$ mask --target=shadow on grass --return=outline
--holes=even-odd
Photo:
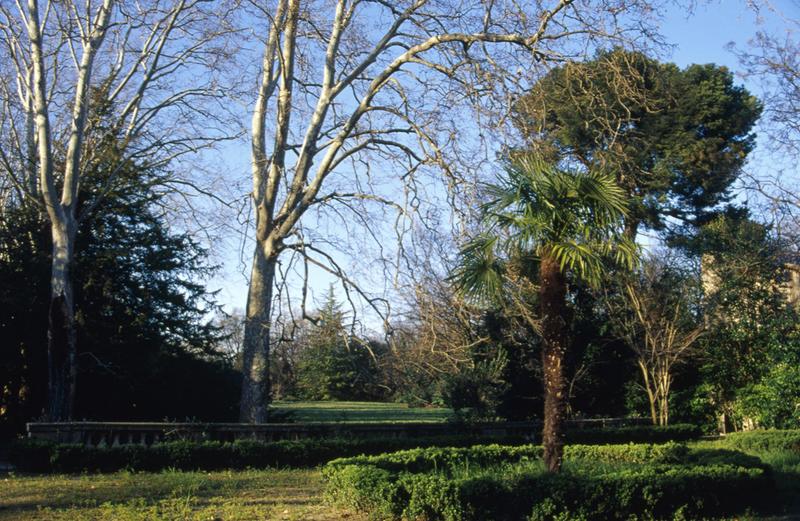
[[[0,519],[13,512],[21,514],[46,509],[91,509],[106,505],[138,505],[151,506],[160,504],[187,501],[194,507],[212,506],[221,501],[235,501],[237,505],[270,507],[281,505],[308,506],[320,503],[321,487],[318,474],[310,471],[256,471],[207,473],[166,471],[161,473],[128,473],[42,476],[19,476],[11,474],[0,477]]]

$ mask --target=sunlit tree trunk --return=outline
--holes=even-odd
[[[47,417],[53,421],[69,419],[73,416],[77,377],[77,350],[72,277],[73,255],[76,229],[74,221],[66,223],[54,222],[51,227],[53,244],[52,251],[51,290],[48,327],[48,397]]]
[[[230,31],[224,22],[227,13],[223,5],[206,6],[207,2],[145,0],[131,3],[116,0],[43,2],[39,0],[0,2],[0,71],[0,99],[11,95],[10,85],[15,84],[20,103],[0,103],[0,121],[24,120],[24,132],[19,139],[4,142],[0,174],[13,179],[20,197],[42,208],[49,221],[52,241],[51,294],[48,309],[48,394],[47,415],[52,422],[71,419],[75,397],[77,369],[77,339],[73,291],[75,259],[82,253],[76,250],[77,224],[92,211],[93,204],[78,208],[80,180],[96,160],[96,142],[91,138],[94,128],[89,115],[93,92],[102,95],[115,112],[106,117],[121,135],[119,157],[115,164],[102,164],[109,183],[121,166],[145,157],[151,167],[161,166],[223,139],[218,127],[199,123],[205,118],[220,121],[207,110],[206,100],[220,99],[221,84],[211,73],[207,82],[197,73],[213,71],[222,48],[211,50],[207,46]],[[14,151],[6,155],[6,145]],[[102,192],[92,204],[102,200]]]
[[[566,403],[566,383],[564,375],[564,359],[568,343],[565,319],[566,305],[566,282],[558,261],[550,255],[542,255],[540,271],[540,299],[543,348],[542,355],[544,386],[544,419],[543,436],[544,462],[549,472],[560,472],[563,460],[564,426]]]
[[[420,183],[418,177],[442,169],[450,189],[462,185],[450,159],[462,156],[456,144],[461,125],[441,117],[438,110],[455,110],[454,101],[478,115],[488,110],[504,115],[510,108],[506,97],[496,95],[522,79],[515,73],[564,54],[553,50],[558,40],[570,41],[591,34],[591,38],[625,39],[620,13],[630,8],[582,3],[571,0],[547,0],[520,4],[511,1],[468,4],[419,0],[402,3],[337,0],[324,9],[314,9],[299,0],[276,0],[269,8],[252,2],[254,15],[263,19],[263,29],[257,32],[263,51],[251,126],[252,203],[257,215],[256,250],[247,307],[240,421],[257,422],[266,420],[268,395],[269,314],[273,306],[288,302],[288,287],[277,280],[276,261],[281,254],[334,275],[385,319],[389,301],[371,297],[347,276],[332,254],[310,240],[303,230],[303,219],[310,210],[340,216],[354,214],[355,221],[368,228],[377,225],[365,211],[367,203],[399,214],[396,223],[403,223],[418,211],[412,201]],[[646,1],[630,4],[634,12],[648,6]],[[300,307],[305,309],[305,288]]]
[[[243,383],[240,407],[240,422],[263,423],[267,421],[270,396],[270,374],[269,370],[270,352],[270,318],[275,272],[276,258],[264,249],[263,245],[257,245],[254,257],[248,294],[243,349]]]
[[[77,365],[77,336],[75,328],[72,271],[77,226],[76,211],[79,170],[93,63],[108,26],[112,0],[105,0],[96,15],[90,35],[83,41],[82,54],[78,66],[69,140],[67,144],[61,194],[59,199],[55,183],[47,96],[46,73],[43,52],[43,43],[37,0],[28,0],[28,34],[30,39],[34,81],[33,98],[38,144],[39,175],[43,198],[51,226],[53,248],[48,329],[48,364],[49,372],[47,417],[54,422],[72,418],[76,387]]]

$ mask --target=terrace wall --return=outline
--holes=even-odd
[[[149,445],[163,441],[181,440],[230,442],[242,439],[264,441],[295,440],[314,438],[406,438],[463,435],[530,438],[532,442],[541,430],[541,422],[442,423],[287,423],[261,424],[223,423],[127,422],[69,422],[49,423],[39,422],[27,424],[28,437],[62,443],[74,443],[90,446],[114,446],[130,444]],[[568,429],[619,427],[649,424],[648,419],[604,418],[568,421]]]

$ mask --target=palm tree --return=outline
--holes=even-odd
[[[565,354],[569,346],[567,323],[567,277],[572,276],[596,287],[607,268],[609,258],[632,269],[636,258],[636,246],[622,235],[621,226],[626,210],[626,196],[611,174],[561,170],[532,158],[519,158],[510,163],[496,183],[485,187],[490,201],[483,205],[483,222],[488,229],[472,240],[462,249],[460,266],[454,272],[453,279],[464,293],[496,302],[511,303],[538,332],[543,341],[542,356],[545,401],[543,437],[544,459],[547,469],[556,472],[561,468],[563,449],[563,424],[565,417],[566,393],[563,369]],[[538,315],[516,290],[525,285],[535,288],[539,306]]]

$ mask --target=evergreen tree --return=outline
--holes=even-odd
[[[627,234],[632,238],[641,225],[655,229],[664,228],[668,217],[695,224],[708,222],[708,212],[728,200],[730,186],[737,178],[748,154],[756,143],[751,131],[762,110],[761,103],[745,89],[734,84],[733,74],[727,69],[713,64],[691,65],[683,69],[669,63],[661,63],[640,53],[616,49],[601,53],[592,61],[566,64],[549,72],[516,103],[517,124],[532,149],[550,160],[614,175],[630,199],[630,212],[626,219]]]
[[[164,191],[159,189],[169,172],[131,161],[120,168],[113,133],[99,125],[93,166],[80,188],[79,203],[83,216],[76,237],[82,254],[76,260],[73,276],[79,344],[75,417],[100,420],[186,418],[235,419],[239,376],[213,350],[217,332],[204,318],[213,307],[213,298],[200,282],[213,271],[206,261],[206,251],[187,233],[179,233],[169,227],[163,211],[169,204]],[[0,420],[7,432],[18,431],[25,422],[40,416],[45,406],[47,379],[46,332],[39,324],[46,323],[50,248],[47,223],[36,206],[20,204],[4,210],[0,224],[0,334],[4,338],[0,369]]]
[[[699,370],[700,381],[695,389],[693,402],[696,414],[713,416],[720,431],[758,426],[788,428],[800,424],[800,338],[798,310],[792,300],[786,269],[787,261],[793,259],[788,246],[780,241],[767,226],[753,220],[745,209],[731,209],[701,229],[691,240],[681,243],[684,248],[702,259],[702,275],[709,328],[702,344],[703,357]]]
[[[348,334],[345,324],[346,315],[336,298],[333,286],[331,286],[324,302],[306,336],[306,344],[300,354],[297,371],[297,384],[300,395],[306,399],[319,400],[354,400],[370,398],[375,392],[374,387],[377,378],[377,368],[370,352],[362,340]]]

